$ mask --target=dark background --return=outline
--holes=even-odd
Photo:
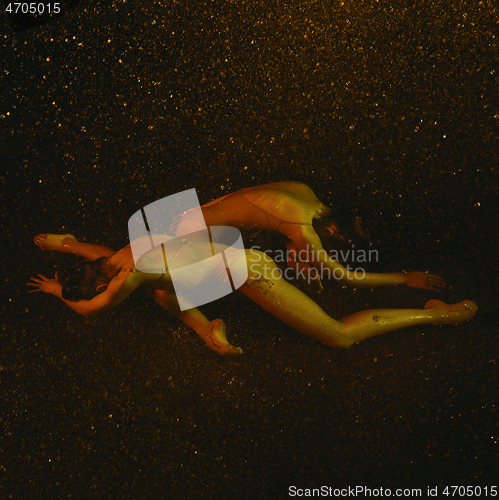
[[[492,486],[498,472],[497,365],[497,251],[499,12],[492,1],[244,1],[116,2],[83,1],[64,15],[38,27],[13,33],[6,13],[0,17],[0,137],[2,200],[1,228],[4,283],[2,289],[0,487],[1,498],[288,498],[288,487],[353,486],[404,488],[453,485]],[[417,289],[351,290],[330,282],[317,300],[336,319],[364,308],[421,307],[433,296],[452,302],[473,298],[481,307],[474,321],[450,327],[420,326],[366,341],[345,351],[335,351],[296,332],[237,294],[202,308],[210,318],[225,318],[229,339],[245,351],[236,361],[218,357],[191,331],[163,311],[141,290],[115,309],[93,318],[78,316],[49,295],[26,295],[25,282],[39,271],[52,277],[58,266],[71,265],[72,257],[42,253],[32,242],[38,232],[72,232],[78,239],[119,248],[127,244],[127,219],[142,206],[168,195],[194,186],[202,203],[237,189],[282,179],[306,182],[326,204],[367,217],[380,259],[366,267],[371,271],[427,270],[443,276],[451,286],[441,294]]]

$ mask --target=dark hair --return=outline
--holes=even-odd
[[[105,258],[103,257],[90,262],[80,265],[68,272],[61,272],[62,276],[59,278],[63,287],[62,292],[62,296],[65,300],[74,301],[78,301],[83,299],[90,300],[98,294],[96,289],[99,285],[109,283],[110,279],[107,275],[107,271],[104,264]]]
[[[360,244],[368,242],[370,236],[368,231],[363,225],[361,217],[353,214],[344,214],[340,215],[328,215],[320,220],[314,221],[313,226],[320,238],[324,242],[329,240],[332,243],[343,244],[356,243]],[[327,229],[332,223],[338,230],[332,235]]]

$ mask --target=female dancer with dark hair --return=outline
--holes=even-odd
[[[168,247],[168,237],[165,237],[169,265],[160,272],[141,272],[136,268],[130,245],[116,252],[108,247],[78,242],[72,235],[41,234],[35,237],[35,244],[42,249],[75,254],[92,261],[75,279],[59,283],[58,273],[52,280],[40,274],[26,285],[33,287],[32,293],[40,291],[55,295],[76,312],[86,316],[94,315],[116,306],[139,286],[147,286],[153,290],[157,302],[163,307],[173,312],[197,332],[211,349],[222,355],[242,353],[241,348],[233,347],[226,339],[224,322],[219,319],[210,322],[196,307],[181,312],[176,304],[175,291],[170,273],[175,268],[180,268],[193,261],[196,256],[203,256],[205,243],[174,239]],[[233,274],[239,267],[247,278],[239,290],[276,317],[305,334],[335,348],[345,348],[365,339],[414,325],[459,323],[471,319],[476,313],[477,307],[474,302],[467,300],[457,304],[449,305],[437,300],[429,300],[423,309],[389,309],[360,311],[339,321],[327,315],[313,300],[282,278],[273,260],[264,253],[251,249],[244,251],[245,258],[238,257],[227,264]],[[213,269],[188,278],[185,287],[197,287],[209,276],[213,276]],[[162,260],[163,256],[154,254],[161,247],[156,247],[150,255],[151,261]],[[393,283],[395,277],[403,284],[405,275],[396,272],[389,281]],[[215,251],[220,252],[228,247],[214,243]]]

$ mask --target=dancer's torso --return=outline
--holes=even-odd
[[[196,286],[206,277],[216,271],[212,264],[205,266],[199,266],[195,269],[189,269],[189,265],[196,262],[211,262],[210,259],[213,255],[213,251],[220,252],[227,248],[225,245],[213,244],[206,240],[194,238],[190,240],[166,236],[164,242],[150,249],[150,242],[149,237],[143,237],[138,240],[144,244],[142,250],[134,241],[134,251],[141,255],[136,263],[132,252],[132,248],[130,244],[109,257],[106,261],[108,268],[108,277],[112,278],[121,273],[126,273],[126,282],[133,281],[139,285],[147,285],[153,288],[175,292],[170,271],[183,267],[181,283],[184,287]],[[176,286],[180,285],[177,280]]]
[[[127,273],[127,280],[138,280],[141,285],[149,285],[159,289],[174,291],[169,272],[143,272],[136,267],[130,243],[128,245],[109,257],[106,261],[108,269],[108,277],[114,277],[121,273]],[[159,253],[162,247],[157,247],[156,255],[152,254],[146,258],[153,264],[155,259],[162,258]]]

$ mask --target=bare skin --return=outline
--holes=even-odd
[[[287,262],[289,266],[309,277],[308,281],[315,280],[315,288],[320,292],[322,285],[319,276],[326,274],[350,286],[359,287],[374,287],[405,284],[406,286],[438,291],[446,286],[444,280],[438,276],[423,272],[401,273],[364,273],[361,277],[345,268],[327,254],[316,231],[312,225],[313,221],[328,215],[332,211],[320,201],[310,187],[302,183],[291,181],[283,181],[244,189],[221,197],[202,206],[203,221],[196,220],[196,214],[187,212],[177,223],[176,229],[188,227],[192,231],[203,228],[205,222],[207,226],[225,225],[235,227],[241,230],[263,230],[279,232],[289,239],[287,246],[288,252]],[[332,224],[328,230],[332,234],[338,229]],[[320,273],[314,272],[313,266]]]
[[[280,276],[274,262],[266,255],[249,249],[247,253],[248,265],[252,271],[248,280],[239,290],[272,314],[301,332],[333,347],[345,348],[368,338],[411,326],[423,324],[442,324],[459,323],[473,318],[477,310],[477,306],[473,301],[467,300],[458,304],[448,305],[436,300],[428,301],[424,309],[389,309],[361,311],[338,321],[330,317],[313,301]]]
[[[365,339],[411,326],[425,324],[456,324],[471,319],[476,314],[477,306],[473,301],[467,300],[457,304],[448,305],[438,300],[428,300],[424,309],[385,309],[361,311],[338,321],[329,316],[311,299],[283,278],[271,258],[257,250],[245,250],[246,259],[237,259],[231,263],[231,273],[239,266],[247,266],[248,278],[239,291],[281,320],[305,334],[334,348],[345,348]],[[78,242],[70,238],[61,238],[56,235],[40,235],[35,238],[35,244],[46,249],[50,245],[52,250],[81,255],[92,260],[103,256],[108,257],[110,266],[119,272],[102,292],[92,299],[75,302],[64,300],[61,295],[62,287],[57,278],[49,279],[42,275],[26,284],[34,288],[31,292],[41,291],[54,294],[75,311],[86,316],[96,314],[117,305],[137,287],[144,285],[154,289],[155,298],[161,306],[175,313],[175,296],[169,271],[161,274],[136,272],[129,244],[116,253],[110,248]],[[177,316],[194,329],[212,350],[223,355],[239,354],[242,350],[227,343],[223,320],[208,321],[198,309],[194,308],[180,313],[177,308]],[[190,251],[197,251],[194,244]],[[178,265],[183,265],[180,259]]]

